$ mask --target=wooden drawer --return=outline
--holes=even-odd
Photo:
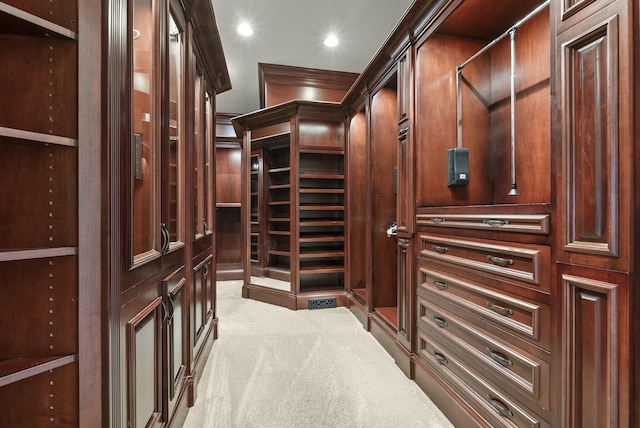
[[[455,352],[448,348],[446,344],[440,343],[423,331],[418,330],[418,356],[460,394],[464,401],[474,408],[485,420],[488,426],[495,427],[525,427],[530,428],[551,427],[547,421],[517,401],[494,388],[478,375],[463,361],[457,357]]]
[[[489,232],[496,232],[494,231],[549,235],[549,230],[550,218],[549,214],[491,214],[487,213],[475,214],[462,214],[434,213],[432,214],[417,214],[416,221],[418,226],[427,226],[447,229],[451,228],[458,229],[462,229],[483,230]]]
[[[546,246],[529,244],[505,245],[485,241],[463,240],[442,236],[426,234],[420,234],[420,251],[419,256],[427,260],[438,260],[469,271],[478,272],[490,277],[505,280],[514,281],[525,287],[548,293],[550,292],[550,248]]]
[[[419,260],[418,275],[418,294],[430,300],[430,296],[434,296],[481,319],[481,320],[502,330],[534,343],[545,350],[550,350],[551,338],[551,310],[549,305],[530,299],[512,294],[505,290],[498,291],[488,288],[481,284],[450,274],[430,269],[425,266],[425,262]]]
[[[477,373],[502,390],[517,396],[531,406],[539,411],[548,412],[550,405],[550,364],[535,356],[528,353],[473,326],[452,314],[448,311],[419,296],[418,301],[418,328],[441,342],[448,342],[450,347],[459,357],[463,361]]]

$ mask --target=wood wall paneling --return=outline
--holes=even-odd
[[[517,29],[515,36],[515,47],[516,69],[515,73],[516,97],[515,115],[516,180],[520,196],[509,196],[511,172],[510,145],[511,134],[510,123],[510,45],[508,36],[490,50],[491,71],[490,86],[491,96],[489,141],[488,149],[491,153],[490,165],[493,197],[492,202],[497,204],[518,203],[549,203],[551,199],[551,145],[550,72],[549,14],[548,9],[539,13]]]
[[[345,279],[352,293],[356,293],[362,300],[366,301],[364,293],[366,289],[366,211],[366,189],[368,180],[366,174],[366,147],[367,141],[366,116],[364,111],[360,111],[350,119],[349,136],[347,147],[346,171],[348,187],[348,214],[349,222],[348,227],[347,252],[348,268]]]
[[[239,265],[241,261],[242,244],[241,243],[241,224],[240,220],[241,212],[241,207],[218,207],[216,214],[217,215],[216,222],[217,229],[216,236],[216,262],[219,264],[235,264]]]
[[[428,39],[416,49],[416,124],[420,124],[416,129],[416,206],[475,204],[486,204],[491,202],[490,189],[485,185],[489,182],[488,155],[486,148],[466,145],[470,150],[469,158],[470,178],[470,185],[453,188],[447,188],[447,150],[456,147],[456,94],[455,73],[456,67],[480,49],[484,44],[474,41],[435,36]],[[467,70],[468,80],[474,81],[472,75],[489,75],[489,59],[484,54]],[[488,130],[488,115],[479,122],[474,122],[469,137],[486,142]],[[474,95],[477,101],[465,103],[466,108],[479,108],[477,99]]]
[[[464,62],[486,45],[473,40],[436,36],[430,37],[417,48],[416,73],[416,121],[420,126],[416,134],[417,158],[416,198],[418,206],[551,202],[550,151],[550,92],[549,41],[549,21],[547,12],[540,12],[516,31],[516,139],[516,180],[521,196],[508,196],[511,182],[511,148],[510,44],[508,36],[470,62],[462,69],[461,98],[462,147],[469,148],[470,185],[457,187],[447,187],[446,150],[457,146],[458,131],[456,127],[456,67]],[[545,174],[528,174],[534,169]]]
[[[241,148],[216,147],[216,204],[240,204],[241,200]]]

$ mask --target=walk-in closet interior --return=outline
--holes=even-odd
[[[294,310],[346,308],[394,360],[401,371],[458,427],[640,427],[640,343],[633,334],[640,327],[635,224],[639,130],[640,5],[632,0],[415,0],[404,13],[362,71],[317,69],[287,64],[258,63],[259,108],[252,111],[220,111],[216,98],[233,88],[212,0],[0,0],[0,182],[0,286],[5,304],[0,317],[0,427],[181,427],[198,396],[198,385],[218,332],[216,280],[242,280],[242,297]]]

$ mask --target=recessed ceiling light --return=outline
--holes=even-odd
[[[332,47],[337,46],[339,41],[338,42],[338,38],[334,35],[329,35],[324,41],[325,46]]]
[[[237,29],[238,33],[244,36],[250,36],[253,34],[253,30],[249,24],[245,22],[239,25]]]

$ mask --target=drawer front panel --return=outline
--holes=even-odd
[[[437,260],[497,278],[517,281],[526,284],[527,287],[546,292],[550,291],[549,269],[542,268],[550,266],[550,247],[538,245],[527,245],[509,246],[477,241],[455,239],[443,236],[420,234],[420,258]]]
[[[509,294],[503,291],[498,292],[455,276],[426,268],[423,263],[419,267],[418,292],[423,293],[424,297],[435,295],[455,306],[473,314],[500,328],[525,339],[534,342],[544,349],[549,350],[551,341],[550,334],[551,309],[547,305]]]
[[[436,213],[432,214],[420,214],[416,216],[417,225],[434,227],[448,229],[448,228],[461,229],[483,230],[489,232],[497,231],[547,235],[549,234],[550,215],[546,214],[531,214],[527,215],[509,214],[457,214]]]
[[[500,427],[525,427],[529,428],[550,427],[548,423],[529,409],[495,389],[478,376],[446,346],[436,341],[425,332],[418,330],[418,352],[421,359],[446,379],[454,386],[467,402],[475,408],[488,421],[491,426]]]
[[[448,341],[460,357],[469,367],[473,367],[478,373],[505,389],[513,391],[521,397],[544,410],[549,410],[550,390],[550,368],[548,363],[491,336],[456,317],[446,310],[433,304],[424,298],[418,297],[418,327],[423,331],[428,331],[440,341]]]

